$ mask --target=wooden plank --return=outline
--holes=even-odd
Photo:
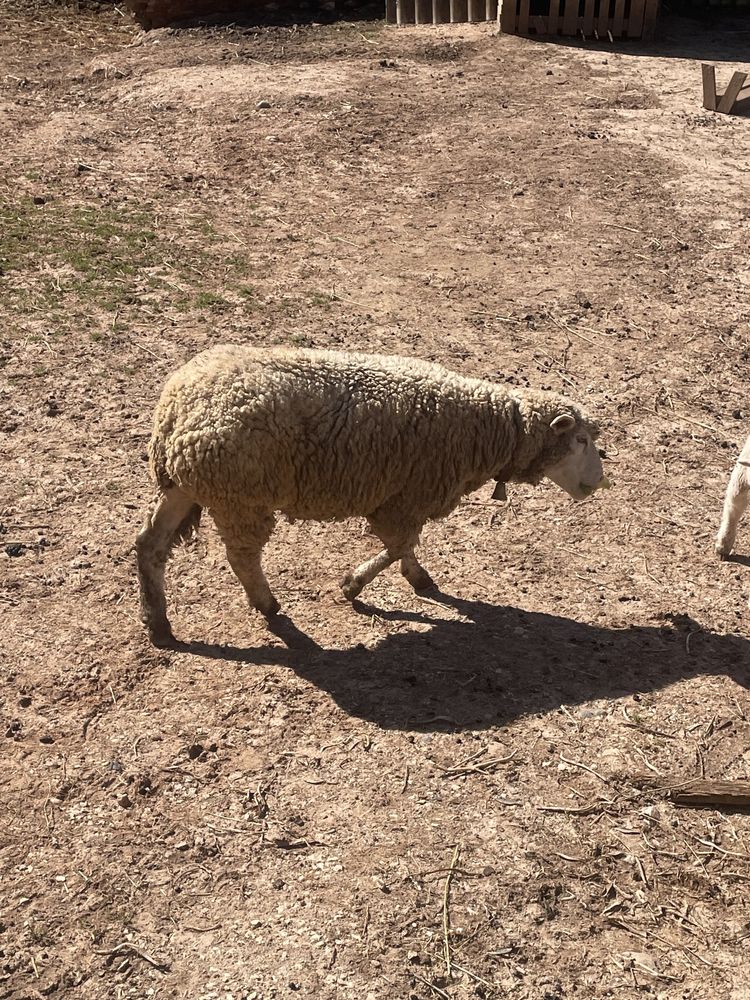
[[[702,72],[703,102],[703,107],[708,110],[716,111],[717,105],[716,80],[715,77],[715,66],[708,64],[702,64],[701,68]]]
[[[600,0],[600,4],[598,16],[596,22],[596,28],[600,40],[605,41],[607,38],[607,34],[610,29],[610,0]]]
[[[414,0],[414,23],[418,25],[432,24],[432,0]]]
[[[485,6],[485,0],[468,0],[467,7],[467,18],[469,22],[478,22],[484,20]]]
[[[467,20],[467,0],[450,0],[450,19],[451,23],[465,23]]]
[[[547,18],[542,15],[534,15],[531,22],[535,33],[538,36],[547,36],[548,32]]]
[[[559,32],[559,20],[560,0],[550,0],[549,11],[547,21],[547,34],[550,36],[556,36]]]
[[[386,0],[386,6],[385,17],[386,23],[391,24],[397,23],[396,0]]]
[[[415,15],[415,0],[396,0],[396,16],[398,25],[409,24],[413,24]]]
[[[529,35],[529,22],[530,0],[520,0],[520,5],[518,23],[518,33],[521,35]]]
[[[748,74],[735,71],[726,90],[720,100],[716,110],[721,113],[730,113],[740,92],[743,87]]]
[[[614,38],[620,38],[623,34],[625,6],[626,0],[616,0],[614,15],[612,21],[611,32]]]
[[[450,0],[432,0],[432,19],[434,24],[444,24],[450,22]]]
[[[515,33],[517,22],[517,0],[500,0],[501,5],[500,12],[500,21],[501,31],[505,33]]]
[[[578,12],[579,0],[564,0],[564,6],[562,34],[568,36],[575,36],[577,32],[578,20]]]
[[[486,0],[485,13],[485,19],[488,21],[493,21],[497,20],[498,14],[498,0]]]
[[[582,31],[584,38],[588,38],[592,36],[593,32],[595,7],[595,0],[585,0],[584,12],[583,17]]]
[[[627,22],[626,33],[628,38],[640,38],[642,35],[645,4],[645,0],[631,0],[630,14]]]
[[[654,37],[659,10],[659,0],[646,0],[646,6],[644,14],[644,20],[642,36],[645,41],[652,41]]]

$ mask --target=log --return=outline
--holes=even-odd
[[[664,794],[678,806],[691,808],[708,807],[750,808],[750,780],[731,780],[687,779],[683,781],[673,781],[652,775],[640,775],[633,779],[633,783],[641,787],[649,786]]]

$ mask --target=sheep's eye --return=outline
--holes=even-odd
[[[589,441],[588,437],[584,436],[577,436],[577,439],[578,443],[586,445]]]

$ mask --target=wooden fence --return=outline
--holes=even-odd
[[[526,0],[500,0],[500,28],[506,33],[522,35],[583,37],[612,41],[616,38],[642,38],[647,40],[653,37],[659,6],[659,0],[540,0]],[[386,22],[396,24],[433,24],[495,21],[498,17],[498,0],[386,0]]]

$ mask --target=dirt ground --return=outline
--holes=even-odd
[[[0,749],[0,998],[259,1000],[283,998],[577,998],[750,999],[750,817],[740,812],[678,809],[660,789],[693,777],[750,778],[750,559],[720,563],[711,552],[727,476],[750,423],[750,119],[705,113],[700,102],[700,60],[716,61],[720,87],[750,52],[750,24],[711,28],[673,20],[660,46],[574,46],[499,36],[491,25],[392,29],[370,22],[296,28],[141,32],[121,10],[75,11],[26,3],[0,3],[0,580],[2,745]],[[564,390],[600,418],[612,490],[575,506],[551,485],[511,488],[508,505],[490,501],[490,486],[424,533],[422,555],[443,593],[420,600],[396,572],[381,575],[353,608],[342,600],[336,581],[376,546],[359,524],[280,524],[267,552],[267,572],[289,618],[290,647],[247,608],[211,524],[173,559],[167,579],[173,625],[185,648],[158,652],[145,640],[138,618],[132,542],[151,491],[144,457],[152,410],[166,374],[197,350],[221,341],[349,347],[418,355],[474,375]],[[750,553],[750,522],[737,548]]]

